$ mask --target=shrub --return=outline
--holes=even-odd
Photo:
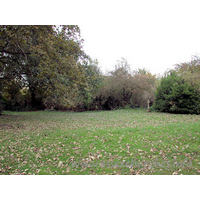
[[[187,114],[199,114],[200,112],[200,95],[198,89],[191,85],[180,76],[178,76],[175,72],[171,71],[168,75],[161,79],[161,83],[159,87],[158,86],[157,91],[155,95],[155,102],[153,108],[159,111],[164,112],[178,113]]]

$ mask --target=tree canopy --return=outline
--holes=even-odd
[[[104,77],[104,86],[100,90],[97,97],[96,102],[101,109],[109,109],[124,108],[127,106],[134,108],[134,107],[147,106],[147,102],[148,98],[152,103],[154,101],[155,81],[156,80],[155,76],[150,73],[144,69],[140,69],[133,72],[131,70],[127,60],[123,58],[120,60],[118,60],[114,70],[109,73],[109,75]],[[140,73],[141,71],[146,72],[144,73]]]
[[[35,25],[0,25],[0,113],[3,109],[12,110],[33,110],[44,109],[71,110],[81,111],[86,110],[98,110],[105,109],[109,110],[118,108],[133,107],[147,107],[147,101],[150,105],[154,104],[153,108],[159,111],[179,113],[200,113],[200,57],[195,55],[191,61],[177,64],[174,70],[167,73],[161,79],[157,78],[144,68],[132,71],[129,62],[124,58],[119,59],[113,69],[108,75],[103,75],[98,65],[98,60],[93,60],[84,52],[82,47],[83,41],[79,27],[75,25],[62,25],[58,26],[48,25],[41,26]]]
[[[90,64],[86,71],[86,66],[89,61],[91,64],[91,59],[84,52],[81,47],[82,41],[80,34],[80,30],[78,26],[29,26],[7,26],[1,25],[0,28],[1,39],[0,54],[0,69],[1,85],[5,85],[3,92],[5,97],[8,92],[6,87],[11,80],[13,85],[17,85],[19,90],[27,88],[30,95],[30,106],[36,108],[42,105],[48,108],[61,105],[67,108],[77,103],[73,101],[82,93],[80,91],[81,87],[86,87],[93,93],[96,85],[92,85],[88,82],[95,76],[100,77],[100,71],[92,68]],[[9,98],[6,98],[7,103],[10,105]],[[89,70],[93,73],[90,76]],[[93,89],[89,88],[90,85]]]

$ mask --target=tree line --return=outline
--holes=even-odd
[[[191,62],[178,64],[174,70],[165,74],[163,78],[158,78],[145,69],[131,70],[127,60],[123,58],[116,63],[114,70],[109,72],[107,75],[103,75],[98,65],[98,60],[93,60],[82,49],[83,40],[80,34],[80,30],[78,26],[71,25],[51,26],[52,25],[40,26],[31,25],[25,26],[0,25],[0,32],[1,41],[0,46],[0,110],[13,110],[18,111],[48,109],[81,111],[88,110],[109,110],[123,108],[147,107],[148,100],[153,109],[160,111],[183,113],[199,113],[199,76],[200,72],[199,67],[199,57],[195,57]],[[189,107],[187,100],[182,100],[190,98]]]

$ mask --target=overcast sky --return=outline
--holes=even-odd
[[[174,64],[190,60],[192,55],[200,53],[200,1],[183,1],[174,1],[155,1],[151,0],[147,1],[115,1],[115,2],[107,0],[107,2],[96,4],[95,8],[93,7],[89,13],[86,13],[85,20],[78,24],[81,30],[81,35],[84,40],[84,51],[93,58],[97,58],[103,72],[105,72],[113,69],[117,61],[123,57],[127,59],[132,69],[141,68],[145,68],[154,74],[159,73],[163,74],[168,68],[174,68]]]
[[[2,10],[2,16],[8,16],[2,19],[2,24],[62,24],[64,25],[75,24],[80,26],[82,38],[85,40],[84,45],[84,51],[94,59],[98,59],[99,63],[103,72],[113,70],[117,61],[124,57],[128,61],[131,66],[132,70],[139,68],[145,68],[154,74],[159,73],[163,74],[168,68],[174,68],[174,64],[190,60],[192,55],[196,54],[200,54],[200,0],[99,0],[83,0],[63,1],[59,0],[46,3],[47,1],[35,0],[34,4],[28,5],[27,1],[20,0],[9,2],[7,6],[4,0],[4,7],[9,6],[9,11],[10,15],[7,14],[7,8]],[[27,9],[20,5],[28,6]]]

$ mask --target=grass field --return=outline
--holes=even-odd
[[[147,112],[144,110],[132,110],[100,111],[94,111],[77,113],[73,112],[40,111],[32,112],[4,112],[4,115],[0,116],[0,174],[58,174],[62,175],[69,174],[73,175],[78,174],[119,174],[123,175],[146,174],[200,174],[200,115],[179,115],[163,113]]]

